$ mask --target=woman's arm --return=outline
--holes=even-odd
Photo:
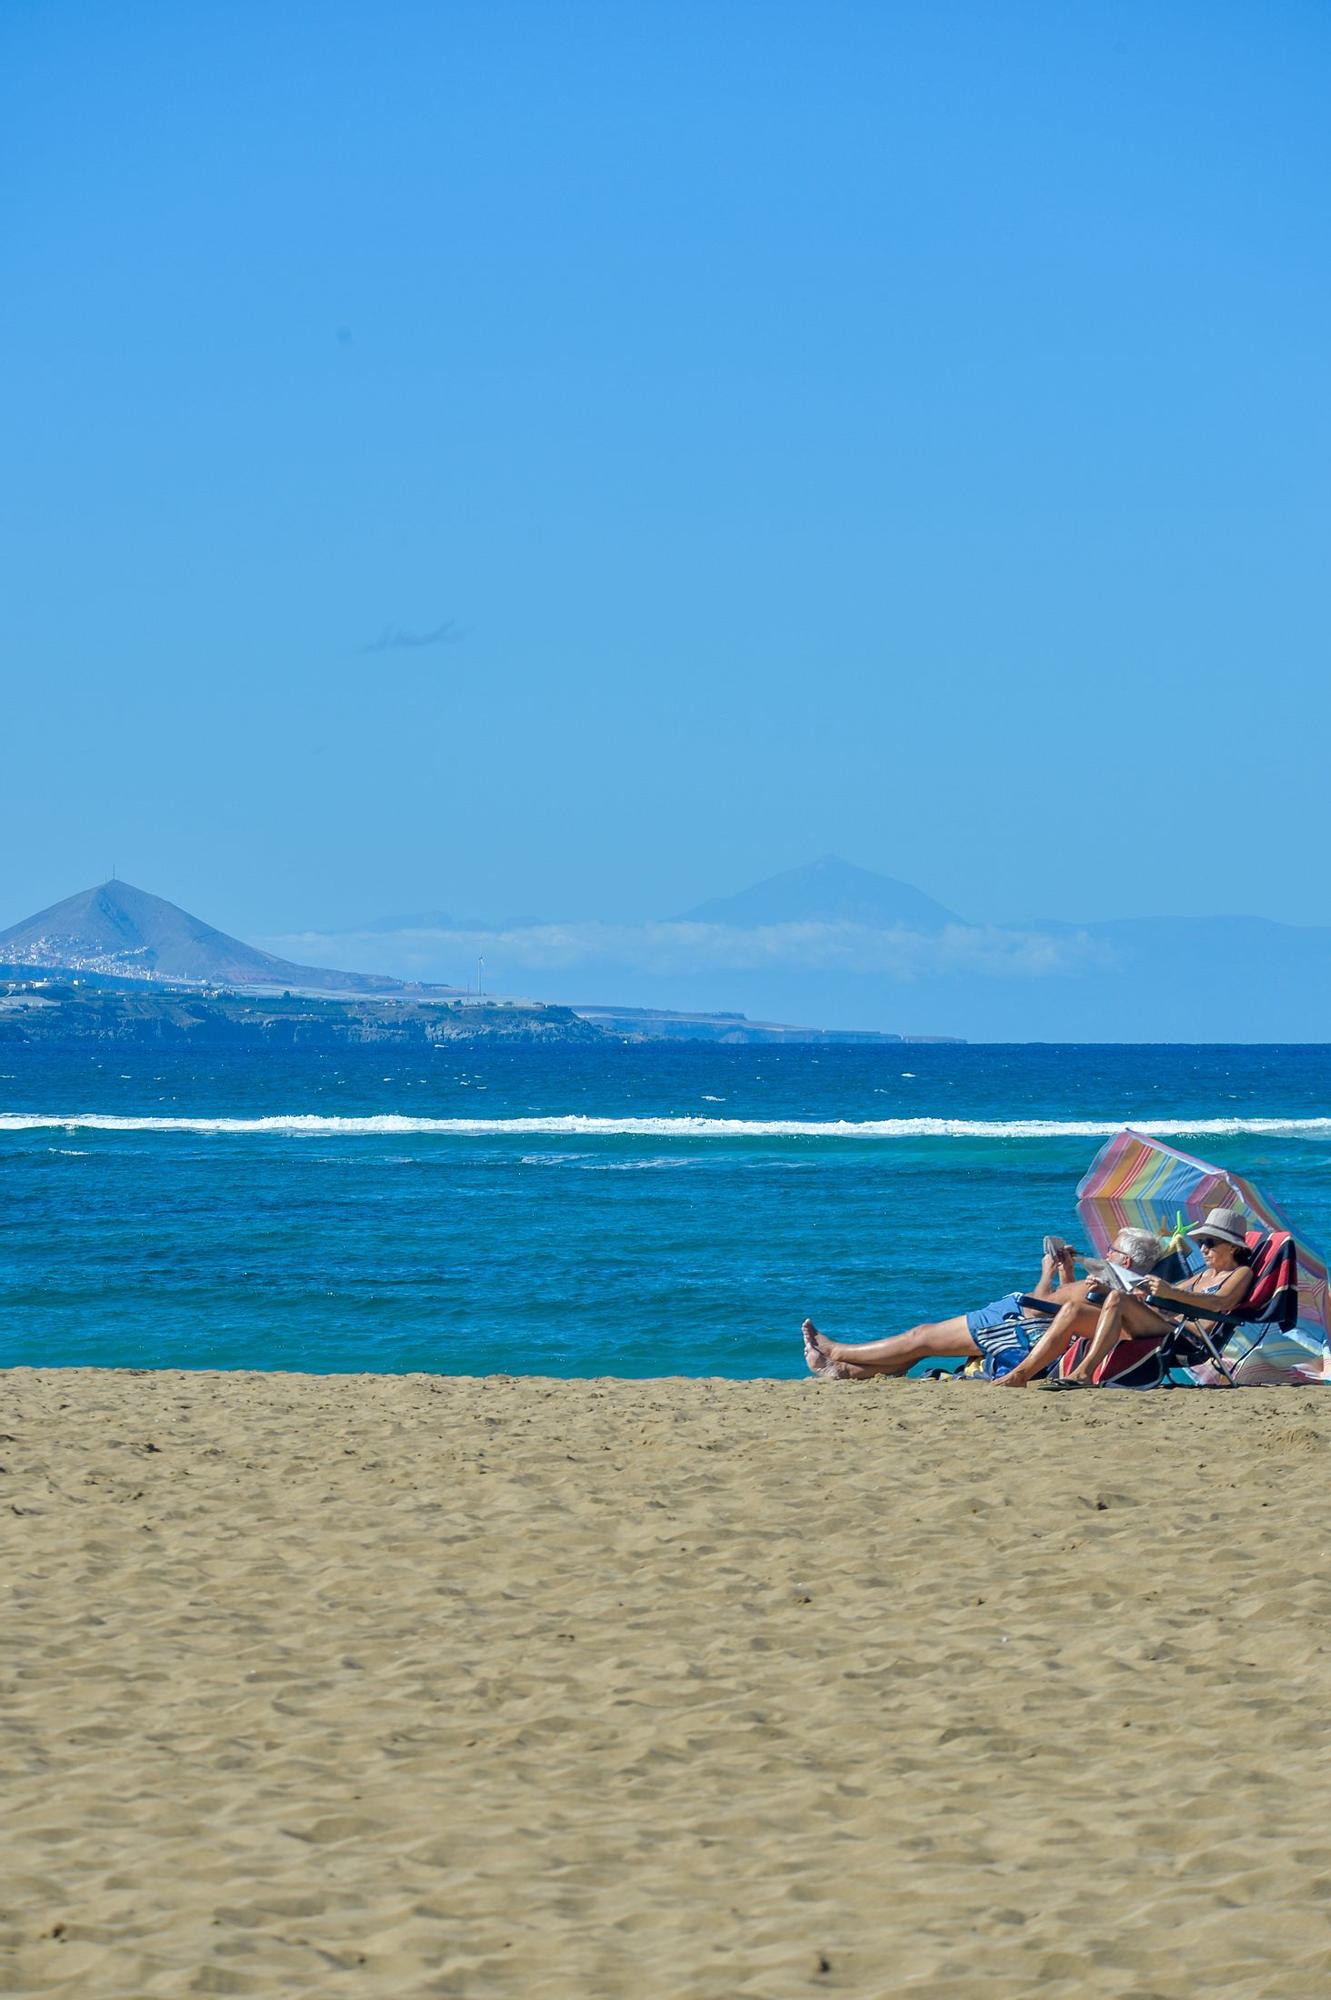
[[[1214,1292],[1200,1293],[1199,1279],[1207,1276],[1204,1271],[1180,1286],[1174,1286],[1152,1276],[1141,1289],[1157,1302],[1174,1302],[1185,1306],[1197,1303],[1203,1297],[1210,1310],[1222,1312],[1241,1303],[1251,1287],[1254,1275],[1251,1266],[1238,1266],[1229,1272]]]

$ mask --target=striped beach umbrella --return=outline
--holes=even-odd
[[[1250,1229],[1290,1234],[1297,1258],[1299,1313],[1297,1325],[1289,1331],[1239,1328],[1226,1354],[1237,1363],[1235,1373],[1248,1382],[1285,1380],[1326,1358],[1331,1345],[1331,1289],[1326,1262],[1298,1237],[1276,1207],[1242,1177],[1184,1153],[1149,1136],[1126,1128],[1104,1144],[1077,1188],[1078,1211],[1097,1249],[1104,1255],[1119,1230],[1127,1225],[1148,1229],[1180,1248],[1185,1248],[1184,1230],[1216,1207],[1241,1208],[1249,1218]],[[1246,1371],[1242,1364],[1248,1353],[1253,1359]]]

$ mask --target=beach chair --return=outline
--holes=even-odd
[[[1097,1368],[1094,1380],[1100,1386],[1148,1388],[1168,1385],[1176,1372],[1203,1372],[1208,1385],[1238,1386],[1225,1351],[1240,1328],[1259,1328],[1241,1359],[1246,1361],[1273,1328],[1288,1332],[1298,1319],[1298,1279],[1295,1247],[1288,1232],[1247,1231],[1246,1242],[1253,1255],[1253,1284],[1241,1306],[1226,1314],[1203,1303],[1179,1310],[1164,1335],[1133,1338],[1120,1342]],[[1077,1339],[1062,1358],[1055,1372],[1065,1378],[1078,1365],[1088,1343]],[[1160,1272],[1170,1283],[1176,1280],[1163,1265]]]
[[[1134,1378],[1122,1386],[1157,1386],[1160,1378],[1144,1367],[1141,1381],[1135,1379],[1136,1364],[1147,1361],[1146,1353],[1129,1358],[1123,1350],[1136,1345],[1153,1354],[1161,1341],[1154,1339],[1138,1343],[1122,1342],[1095,1373],[1097,1382],[1118,1382],[1117,1371],[1109,1375],[1106,1371],[1116,1357]],[[1019,1299],[1020,1317],[1014,1316],[1014,1324],[1035,1340],[1060,1308],[1058,1299],[1048,1300],[1024,1293]],[[1176,1284],[1191,1273],[1187,1259],[1172,1251],[1156,1267],[1157,1274],[1167,1282]],[[1053,1365],[1046,1373],[1051,1376],[1069,1373],[1084,1350],[1085,1343],[1078,1339],[1067,1352],[1072,1358]],[[1091,1302],[1099,1303],[1108,1294],[1092,1292],[1089,1296]],[[989,1373],[988,1366],[982,1372],[976,1363],[970,1365],[977,1372]]]
[[[1013,1294],[1014,1308],[1006,1315],[1003,1323],[1024,1334],[1034,1343],[1059,1309],[1059,1298],[1044,1299],[1031,1294]],[[920,1371],[925,1379],[991,1379],[1015,1364],[1015,1357],[1007,1355],[1005,1368],[996,1368],[992,1358],[986,1354],[983,1360],[970,1361],[960,1369],[947,1366],[930,1367]],[[1186,1261],[1171,1252],[1157,1267],[1159,1274],[1175,1284],[1189,1273]],[[1045,1373],[1054,1374],[1057,1368],[1052,1367]]]

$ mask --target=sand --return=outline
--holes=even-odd
[[[931,1996],[1305,1996],[1331,1991],[1331,1595],[1324,1514],[1331,1401],[1316,1391],[999,1396],[982,1386],[628,1383],[20,1370],[0,1378],[0,1503],[7,1601],[1,1631],[0,1992],[79,1995],[702,1996],[919,1993]]]

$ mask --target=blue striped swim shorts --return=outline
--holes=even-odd
[[[966,1327],[984,1359],[986,1374],[996,1377],[1008,1373],[1027,1357],[1040,1329],[1028,1330],[1021,1325],[1021,1293],[1013,1292],[965,1315]]]

